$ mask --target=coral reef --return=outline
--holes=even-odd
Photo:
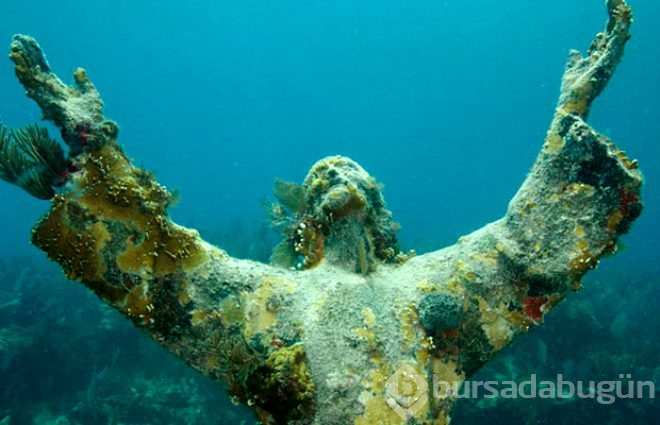
[[[504,217],[463,238],[454,246],[398,262],[397,227],[385,205],[379,185],[357,164],[346,157],[325,158],[313,166],[301,188],[280,182],[276,191],[283,206],[272,208],[272,215],[292,224],[284,231],[291,258],[298,257],[299,271],[229,257],[225,252],[203,241],[196,232],[175,225],[166,214],[173,197],[149,174],[131,164],[117,142],[118,126],[103,116],[101,98],[83,70],[75,71],[73,87],[66,86],[52,71],[35,39],[15,35],[10,55],[20,82],[48,119],[60,128],[74,171],[67,175],[64,190],[53,197],[51,211],[33,230],[32,242],[61,265],[68,277],[82,282],[152,336],[157,342],[206,376],[227,379],[232,397],[249,405],[263,423],[406,423],[404,394],[392,394],[388,380],[400,368],[424,381],[434,374],[442,381],[461,383],[516,338],[544,320],[544,316],[577,287],[584,274],[595,267],[602,256],[612,252],[618,239],[641,213],[640,193],[642,177],[635,162],[585,122],[590,105],[606,85],[622,55],[631,21],[630,9],[623,0],[609,0],[610,18],[604,33],[599,35],[585,58],[572,52],[564,77],[559,103],[543,149]],[[420,423],[448,424],[456,394],[428,401],[413,413]],[[282,209],[290,211],[291,219],[282,218]]]
[[[31,424],[144,424],[148,423],[187,424],[237,424],[254,422],[249,411],[234,406],[218,385],[194,372],[145,338],[115,311],[95,299],[94,295],[83,288],[66,281],[57,268],[36,259],[21,257],[3,257],[0,261],[0,389],[0,423],[12,425]]]
[[[418,306],[420,322],[424,328],[428,330],[431,334],[442,332],[455,328],[460,324],[463,313],[463,306],[459,299],[448,293],[432,293],[421,299]]]

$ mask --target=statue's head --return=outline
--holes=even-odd
[[[271,216],[276,224],[283,225],[285,239],[274,251],[272,261],[285,266],[306,269],[315,267],[324,260],[363,274],[373,270],[378,263],[400,259],[400,252],[396,236],[399,225],[393,221],[391,212],[386,209],[380,185],[357,163],[345,156],[326,157],[314,164],[302,185],[276,181],[275,193],[280,203],[270,207]]]

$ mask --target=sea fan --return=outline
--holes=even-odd
[[[66,171],[67,165],[65,154],[59,143],[51,138],[45,128],[34,125],[30,125],[23,129],[11,130],[0,124],[0,179],[19,186],[38,199],[51,199],[55,193],[53,188],[62,174]]]

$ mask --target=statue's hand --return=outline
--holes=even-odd
[[[81,153],[86,147],[97,148],[112,140],[116,139],[118,131],[117,125],[113,122],[105,119],[102,112],[103,103],[98,92],[89,80],[85,70],[78,68],[74,73],[74,85],[66,86],[51,69],[41,48],[35,39],[24,35],[15,35],[10,48],[10,59],[15,63],[15,72],[21,84],[25,87],[27,96],[34,100],[42,110],[44,118],[53,122],[61,131],[64,141],[70,146],[72,156]]]

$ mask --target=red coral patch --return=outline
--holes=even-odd
[[[630,209],[630,204],[639,202],[637,196],[627,193],[623,188],[619,189],[620,203],[620,211],[623,216],[626,217],[629,215]]]
[[[526,315],[530,318],[536,322],[541,322],[543,315],[543,307],[548,301],[547,297],[543,296],[538,296],[534,297],[528,297],[524,300],[523,305],[523,309]]]

